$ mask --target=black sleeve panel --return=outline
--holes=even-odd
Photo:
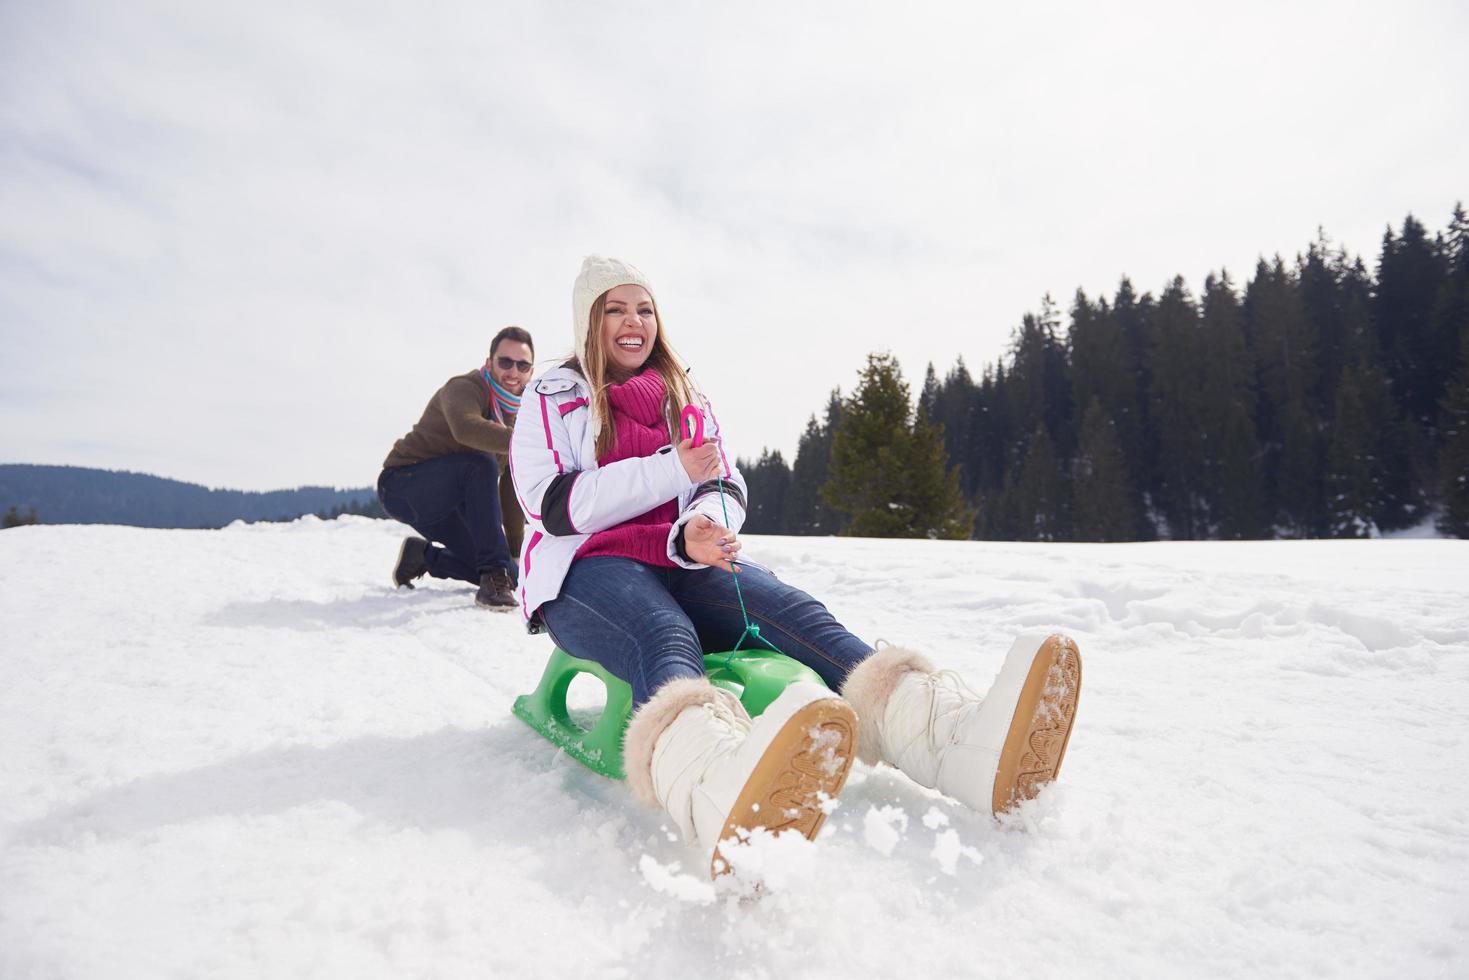
[[[707,494],[717,494],[720,490],[720,482],[713,480],[707,480],[697,486],[691,500],[695,500]],[[726,481],[723,485],[723,491],[740,504],[743,509],[748,510],[745,495],[736,484]]]
[[[579,533],[572,523],[569,512],[570,497],[578,471],[560,475],[553,478],[543,497],[541,522],[547,533],[556,536],[573,535]]]

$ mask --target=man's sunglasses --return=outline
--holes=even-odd
[[[496,359],[497,367],[503,371],[508,371],[514,369],[521,373],[528,373],[532,370],[533,366],[532,362],[521,360],[517,360],[507,357],[501,356]]]

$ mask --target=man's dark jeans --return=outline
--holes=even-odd
[[[378,482],[378,496],[385,511],[392,517],[413,527],[422,537],[443,547],[430,547],[424,556],[429,574],[437,578],[456,579],[478,584],[482,574],[500,567],[508,572],[513,582],[519,577],[505,537],[498,489],[499,469],[495,457],[486,453],[463,453],[434,458],[416,464],[383,469]]]

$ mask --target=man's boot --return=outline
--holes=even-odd
[[[516,607],[518,603],[514,596],[514,586],[507,571],[499,568],[482,573],[479,588],[474,599],[479,606],[497,609],[507,609]]]
[[[887,761],[925,787],[934,788],[972,808],[999,814],[1034,796],[1057,775],[1071,734],[1081,683],[1081,657],[1074,642],[1066,636],[1033,634],[1016,639],[988,693],[981,699],[952,671],[935,671],[926,657],[894,646],[877,651],[851,672],[842,693],[854,706],[861,722],[860,758],[868,762]]]
[[[792,684],[757,718],[752,721],[737,698],[700,678],[687,678],[666,683],[635,713],[625,737],[624,764],[632,791],[642,801],[665,810],[686,838],[711,855],[711,874],[716,877],[734,869],[729,844],[746,832],[762,828],[774,833],[793,830],[812,840],[826,819],[828,807],[844,786],[856,750],[857,718],[850,705],[821,685],[803,681]]]
[[[402,542],[392,576],[395,587],[415,588],[412,581],[427,573],[426,554],[430,543],[423,538],[410,536]]]

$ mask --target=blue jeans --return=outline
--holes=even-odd
[[[541,606],[540,614],[556,645],[577,658],[593,660],[631,686],[635,705],[641,705],[664,683],[682,677],[704,677],[703,653],[730,650],[746,629],[730,572],[717,569],[658,568],[628,558],[600,556],[574,560],[557,598]],[[792,658],[813,669],[832,690],[839,690],[849,671],[870,654],[873,648],[840,625],[822,603],[757,566],[741,565],[740,579],[745,605],[762,636]]]
[[[378,480],[378,496],[388,515],[413,527],[422,537],[442,547],[430,547],[424,556],[429,575],[479,584],[482,574],[501,567],[515,580],[518,574],[504,532],[499,493],[499,469],[494,456],[487,453],[463,453],[438,457],[414,464],[383,469]]]

